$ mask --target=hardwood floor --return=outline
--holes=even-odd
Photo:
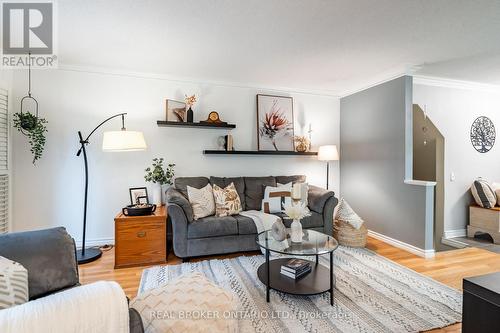
[[[425,259],[372,238],[369,237],[367,247],[381,255],[400,264],[452,287],[462,290],[462,278],[500,271],[500,255],[492,252],[476,248],[468,248],[438,253],[435,258]],[[114,269],[114,248],[103,254],[102,258],[96,261],[79,267],[81,283],[86,284],[101,280],[116,281],[121,285],[128,297],[135,297],[138,288],[142,270],[148,266],[130,268]],[[251,252],[228,255],[206,257],[199,259],[193,259],[192,262],[214,258],[228,258],[240,255],[254,255],[260,252]],[[457,324],[431,332],[438,332],[457,333],[461,331],[461,325]],[[178,264],[182,261],[173,255],[170,250],[167,265]]]

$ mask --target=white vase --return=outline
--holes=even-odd
[[[303,234],[302,231],[302,226],[300,222],[300,220],[296,219],[295,218],[291,224],[291,242],[296,243],[301,243]]]
[[[152,190],[152,203],[158,205],[156,206],[160,206],[162,203],[162,186],[158,183],[153,183]]]

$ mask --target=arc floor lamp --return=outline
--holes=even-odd
[[[88,136],[84,139],[81,131],[78,131],[79,141],[81,146],[77,153],[77,156],[83,155],[85,170],[85,184],[83,226],[83,236],[81,249],[77,251],[77,258],[78,264],[84,264],[95,260],[101,257],[102,251],[96,248],[85,248],[87,211],[88,183],[88,165],[86,147],[89,143],[89,138],[102,126],[109,121],[113,119],[121,116],[122,122],[122,126],[121,130],[104,132],[102,147],[103,151],[113,152],[134,151],[144,150],[147,148],[145,140],[142,132],[132,131],[125,130],[125,117],[126,113],[121,113],[112,116],[106,119],[93,129]]]

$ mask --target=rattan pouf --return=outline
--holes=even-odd
[[[337,240],[340,245],[352,247],[364,247],[366,244],[367,233],[367,229],[364,222],[359,229],[354,228],[350,223],[339,220],[334,220],[333,231],[333,237]]]

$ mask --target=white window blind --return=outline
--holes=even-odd
[[[8,103],[8,91],[0,87],[0,233],[6,233],[9,228],[9,160],[9,126]]]

